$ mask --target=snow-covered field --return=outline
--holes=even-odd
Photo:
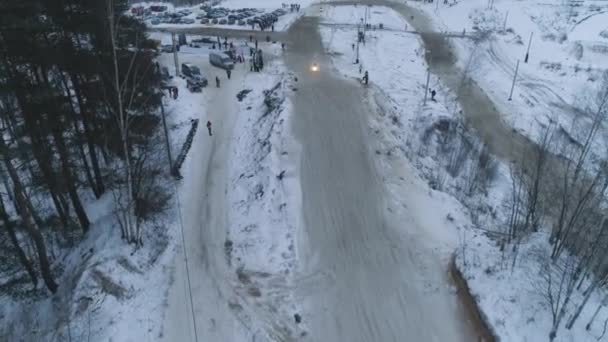
[[[561,128],[568,135],[576,137],[576,131],[580,125],[588,124],[591,116],[597,109],[596,99],[608,64],[608,38],[605,33],[608,28],[608,4],[604,1],[553,2],[500,0],[494,1],[492,9],[488,8],[488,2],[481,0],[463,0],[450,5],[415,2],[407,3],[426,12],[438,30],[477,36],[472,39],[453,38],[451,42],[457,49],[462,69],[471,60],[470,76],[486,91],[509,125],[534,140],[538,139],[543,129],[552,123]],[[606,139],[598,139],[594,147],[595,153],[599,154],[606,150]],[[512,100],[508,100],[515,70],[519,60],[519,69]],[[529,59],[525,61],[529,44]],[[605,128],[602,136],[606,135]]]
[[[495,242],[486,236],[486,231],[497,231],[506,220],[505,202],[510,193],[511,182],[507,165],[499,160],[493,162],[488,181],[469,191],[475,174],[475,153],[481,155],[481,151],[471,152],[469,159],[456,169],[451,160],[458,145],[465,143],[476,146],[481,144],[475,133],[465,129],[456,97],[431,75],[430,88],[437,91],[436,101],[429,101],[423,107],[424,87],[426,72],[422,43],[418,36],[412,33],[376,30],[367,32],[366,44],[360,46],[361,71],[369,71],[371,93],[378,107],[379,115],[370,127],[385,140],[386,148],[377,150],[378,159],[388,171],[396,163],[401,167],[386,174],[388,188],[397,199],[404,197],[399,191],[403,170],[413,169],[434,188],[447,193],[433,192],[454,201],[453,196],[463,204],[426,203],[436,210],[448,208],[451,231],[438,230],[436,239],[445,243],[441,249],[446,257],[451,250],[456,252],[457,264],[464,274],[488,322],[502,341],[547,341],[551,325],[551,314],[542,288],[548,286],[539,275],[548,246],[545,233],[532,234],[520,252],[517,265],[512,271],[509,263],[512,259],[510,252],[504,259]],[[354,62],[356,54],[351,45],[356,39],[356,29],[329,25],[321,30],[326,50],[332,55],[336,69],[348,78],[360,78],[362,74]],[[590,298],[579,320],[570,331],[561,326],[556,341],[595,341],[602,333],[602,325],[608,314],[602,310],[588,332],[585,326],[603,299],[603,292],[599,291]],[[364,7],[324,7],[324,22],[336,24],[355,24],[363,15]],[[531,134],[529,112],[522,110],[529,105],[515,98],[506,104],[520,109],[509,113],[517,115],[518,125],[524,120],[527,132]],[[397,15],[388,9],[373,7],[371,22],[389,22]],[[565,84],[566,74],[560,83],[547,82],[551,86],[573,91],[579,83],[594,83],[585,76],[572,80],[574,85]],[[480,82],[498,82],[501,78],[488,77],[488,71],[474,70],[474,77]],[[499,82],[488,87],[493,95],[500,90]],[[452,13],[444,15],[456,21],[463,18]],[[580,303],[582,296],[574,294],[572,303]],[[469,51],[470,46],[463,44],[459,51]],[[457,130],[456,139],[449,133],[453,130]],[[418,211],[424,212],[424,204]],[[546,95],[538,100],[547,100]]]

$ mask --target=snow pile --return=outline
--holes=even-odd
[[[289,81],[281,62],[274,60],[260,73],[247,74],[244,85],[249,92],[239,92],[239,117],[235,125],[235,137],[229,157],[229,182],[227,197],[230,207],[228,214],[229,227],[224,247],[228,263],[237,275],[235,290],[239,297],[239,305],[245,308],[236,312],[252,323],[250,329],[258,339],[273,336],[294,339],[297,333],[293,328],[293,314],[297,311],[292,297],[293,275],[297,260],[297,254],[295,242],[296,234],[295,228],[299,213],[299,184],[293,176],[294,170],[292,151],[296,148],[291,137],[290,123],[291,104],[286,95]]]

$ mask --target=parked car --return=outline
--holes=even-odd
[[[223,53],[219,53],[211,52],[209,55],[209,60],[211,65],[224,69],[229,70],[234,69],[234,63],[232,59],[227,55]]]
[[[199,22],[202,24],[209,24],[210,22],[210,20],[206,18],[204,18]]]
[[[239,20],[238,23],[239,26],[243,26],[246,25],[246,21],[244,20]]]
[[[158,25],[162,22],[158,19],[152,19],[151,22],[152,25]]]
[[[181,68],[181,73],[186,77],[191,77],[195,75],[201,75],[200,69],[196,66],[191,63],[182,63]]]
[[[175,51],[174,50],[173,45],[167,44],[161,46],[161,52],[167,53],[171,53]]]
[[[186,80],[187,84],[187,89],[191,92],[202,92],[202,85],[200,84],[196,81],[192,79],[188,79]]]
[[[214,24],[218,24],[218,22],[219,22],[217,18],[215,18],[211,20],[211,23]]]
[[[202,75],[199,68],[194,65],[190,63],[182,63],[181,70],[182,75],[188,80],[192,82],[198,83],[201,87],[206,87],[208,83],[208,80],[204,77]]]
[[[227,24],[228,21],[227,20],[223,18],[224,19],[221,19],[219,20],[219,24],[223,25]]]
[[[167,6],[153,5],[154,6],[150,6],[150,10],[153,12],[163,12],[167,10]]]
[[[194,24],[195,22],[195,20],[190,18],[184,18],[180,20],[180,23],[183,24]]]
[[[229,19],[228,22],[229,25],[234,25],[236,22],[236,20],[234,19]]]

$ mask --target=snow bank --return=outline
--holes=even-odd
[[[279,336],[293,339],[298,333],[293,327],[293,314],[298,311],[290,290],[294,285],[293,273],[297,262],[296,239],[296,228],[300,213],[299,200],[300,196],[299,181],[294,177],[295,167],[295,152],[298,148],[291,136],[290,124],[291,104],[287,96],[291,80],[280,60],[273,60],[270,64],[266,63],[264,70],[260,73],[247,74],[243,90],[248,91],[239,106],[239,118],[235,126],[235,138],[229,159],[229,185],[227,194],[229,205],[229,228],[224,246],[228,262],[237,275],[236,291],[241,294],[239,304],[245,307],[241,314],[247,315],[258,340]],[[280,48],[277,44],[265,59],[280,52]]]

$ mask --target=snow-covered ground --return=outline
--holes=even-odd
[[[419,8],[428,14],[437,30],[459,34],[464,32],[474,38],[454,38],[450,41],[458,49],[458,60],[463,70],[471,59],[470,75],[487,93],[510,126],[534,140],[539,138],[543,129],[550,123],[556,124],[565,134],[577,138],[577,128],[590,122],[590,118],[597,108],[596,98],[602,84],[602,77],[608,67],[608,40],[606,34],[608,27],[608,4],[604,1],[555,2],[500,0],[494,1],[491,10],[486,0],[462,0],[450,5],[418,2],[407,2],[412,6]],[[595,153],[600,154],[606,150],[606,139],[598,139],[594,147]],[[512,100],[508,100],[515,71],[519,60],[519,69]],[[530,43],[530,50],[527,64],[524,59]],[[606,129],[601,136],[606,137]]]
[[[422,43],[418,36],[412,33],[376,30],[367,32],[366,45],[361,45],[359,53],[363,71],[368,70],[370,77],[370,91],[380,115],[371,122],[371,129],[385,141],[376,152],[393,196],[398,200],[414,192],[409,184],[407,190],[400,190],[408,170],[424,179],[434,188],[446,192],[429,191],[434,197],[443,196],[450,199],[445,203],[425,202],[435,210],[448,209],[450,226],[436,231],[435,239],[442,242],[436,251],[446,259],[450,252],[456,251],[457,263],[467,279],[471,289],[489,323],[502,341],[547,341],[551,325],[551,314],[542,291],[544,284],[539,276],[542,263],[539,257],[547,253],[546,237],[542,232],[532,235],[520,252],[517,266],[512,272],[509,261],[503,260],[495,241],[487,237],[485,232],[498,230],[497,226],[505,222],[505,200],[510,194],[509,167],[499,160],[494,161],[489,182],[470,191],[476,164],[472,159],[481,154],[479,138],[464,126],[457,99],[438,79],[431,75],[430,88],[437,91],[436,101],[429,101],[423,107],[424,87],[426,72]],[[356,38],[356,28],[337,25],[328,25],[321,30],[327,52],[332,55],[335,68],[349,78],[361,78],[359,66],[354,63],[356,51],[351,47]],[[608,314],[602,311],[588,332],[585,326],[603,298],[601,291],[592,296],[580,319],[570,331],[561,326],[556,341],[595,341],[602,333],[602,324]],[[361,7],[324,7],[324,22],[335,24],[355,24],[363,15],[365,8]],[[384,8],[373,7],[371,22],[390,22],[397,14]],[[454,169],[454,151],[459,151],[458,146],[465,143],[474,146],[463,164]],[[473,74],[481,82],[494,80],[476,69]],[[528,119],[528,112],[516,111],[517,115]],[[573,295],[573,303],[579,303],[582,299],[580,295]],[[463,204],[447,204],[454,200],[450,194]],[[562,88],[571,90],[576,87],[564,84]],[[423,205],[416,207],[423,217]],[[435,221],[427,226],[442,227]],[[489,90],[498,92],[496,83]],[[561,87],[563,82],[549,85]],[[451,130],[457,131],[455,139]],[[517,105],[515,100],[508,105]],[[426,185],[417,185],[424,190]],[[435,213],[435,217],[446,217]]]
[[[79,246],[56,262],[64,268],[62,276],[58,279],[59,289],[55,295],[41,299],[35,296],[16,300],[9,297],[0,297],[0,317],[2,321],[0,336],[8,341],[105,341],[109,340],[128,341],[155,340],[161,332],[158,322],[162,321],[165,310],[164,299],[175,248],[172,216],[176,213],[171,209],[155,222],[150,222],[146,225],[143,236],[144,246],[136,251],[120,239],[120,230],[113,214],[112,194],[107,194],[99,200],[89,202],[86,209],[92,224],[85,240],[79,242]]]
[[[294,229],[297,220],[299,192],[298,183],[293,177],[292,161],[296,147],[288,135],[290,105],[286,97],[290,81],[280,60],[281,48],[279,44],[260,43],[265,57],[265,70],[259,73],[249,72],[249,63],[237,64],[230,80],[226,79],[225,71],[209,66],[207,48],[182,48],[179,61],[195,63],[209,80],[211,86],[203,90],[203,94],[187,94],[200,99],[195,102],[185,99],[174,111],[199,120],[201,124],[184,167],[183,193],[180,197],[186,250],[188,256],[197,334],[200,340],[235,341],[255,340],[264,341],[276,334],[297,335],[292,316],[296,308],[291,296],[293,270],[296,260]],[[188,284],[188,273],[180,256],[175,259],[176,275],[168,299],[167,317],[163,323],[163,341],[185,341],[194,339]],[[162,54],[161,63],[173,68],[172,54]],[[164,40],[169,39],[167,35],[156,33],[153,38]],[[212,137],[208,133],[205,124],[209,120],[212,124]],[[272,111],[265,102],[266,98],[274,98]],[[215,76],[221,78],[221,88],[215,88]],[[239,102],[236,95],[243,91],[249,91]],[[236,49],[245,48],[244,42],[235,41]],[[275,89],[266,96],[265,90]],[[176,79],[178,85],[184,80]]]

